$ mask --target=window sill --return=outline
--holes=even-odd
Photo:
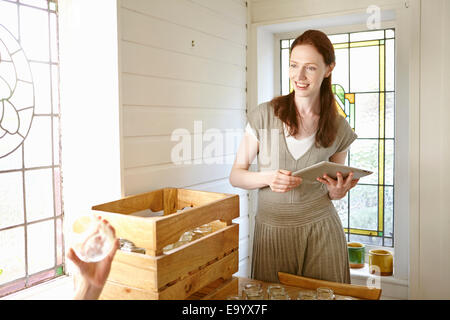
[[[363,268],[355,269],[350,269],[351,279],[352,284],[360,285],[364,285],[366,286],[371,284],[376,286],[380,286],[382,290],[382,294],[381,299],[387,299],[385,300],[395,299],[404,300],[408,299],[408,281],[406,280],[395,278],[395,276],[382,276],[378,277],[374,275],[370,274],[367,262]],[[374,284],[368,278],[374,279],[379,282]]]
[[[44,283],[40,284],[34,286],[6,296],[1,298],[0,300],[73,300],[73,281],[72,277],[68,276],[62,276]]]
[[[73,299],[73,281],[71,276],[63,276],[58,278],[12,294],[0,298],[0,300],[69,300]],[[398,299],[403,300],[408,299],[408,281],[395,278],[395,276],[384,276],[379,278],[382,291],[381,299]],[[361,285],[368,285],[369,283],[368,279],[376,276],[370,274],[367,262],[364,267],[359,269],[350,269],[352,284]]]

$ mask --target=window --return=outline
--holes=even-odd
[[[357,241],[372,245],[393,247],[394,243],[394,118],[395,93],[394,82],[395,29],[377,30],[328,35],[335,48],[336,66],[332,75],[333,89],[338,109],[358,135],[358,139],[352,144],[346,163],[351,166],[365,168],[374,172],[371,176],[362,178],[357,186],[351,190],[345,198],[334,202],[340,217],[349,241]],[[280,43],[281,71],[281,94],[286,95],[293,89],[289,79],[289,49],[294,39],[282,39]]]
[[[39,0],[0,0],[0,296],[20,290],[64,273],[62,225],[61,174],[60,150],[59,73],[57,31],[57,9],[55,1]]]

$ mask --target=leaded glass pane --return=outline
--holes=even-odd
[[[2,272],[0,276],[0,285],[25,276],[25,260],[24,227],[15,227],[17,228],[8,229],[0,232],[0,242],[1,246],[0,257],[0,268]]]
[[[355,234],[350,234],[349,237],[349,242],[357,242],[364,243],[368,245],[378,246],[382,246],[383,245],[382,240],[383,239],[376,236],[371,236]]]
[[[20,0],[21,3],[45,9],[49,8],[48,7],[47,0]]]
[[[359,184],[378,184],[378,139],[356,139],[352,144],[350,148],[350,166],[354,167],[363,168],[370,171],[375,172],[368,176],[360,178]]]
[[[0,24],[4,26],[10,32],[11,32],[14,38],[18,39],[19,34],[18,33],[18,24],[17,9],[17,5],[13,3],[1,1],[0,4]]]
[[[385,52],[386,60],[386,91],[391,91],[395,90],[395,79],[394,75],[395,69],[395,57],[394,53],[395,49],[395,39],[385,40],[386,48],[386,54]]]
[[[388,185],[393,185],[394,183],[394,140],[386,140],[385,143],[385,184]]]
[[[32,63],[30,64],[35,84],[35,114],[51,114],[51,92],[50,67],[48,64],[40,63]]]
[[[384,30],[376,30],[374,31],[368,31],[351,33],[350,36],[350,41],[353,42],[360,41],[373,40],[380,39],[384,39]]]
[[[386,104],[385,113],[386,111],[385,122],[385,137],[388,138],[394,138],[395,133],[394,130],[394,124],[395,116],[394,112],[395,108],[395,96],[393,92],[391,92],[385,94]]]
[[[360,47],[350,48],[350,92],[371,92],[380,90],[379,79],[379,46],[367,46],[365,47]]]
[[[348,199],[346,196],[345,198],[338,200],[334,200],[333,203],[344,227],[344,228],[348,227]]]
[[[31,274],[53,267],[55,264],[55,239],[54,220],[49,220],[47,221],[31,224],[27,227],[28,265],[28,273]]]
[[[357,105],[355,115],[355,131],[359,138],[379,138],[379,93],[364,93],[362,94],[355,94],[355,101],[357,101]]]
[[[16,170],[22,168],[22,150],[21,148],[17,148],[14,152],[10,153],[7,157],[0,158],[0,171]],[[1,174],[0,177],[2,177]]]
[[[385,222],[384,220],[385,234],[386,236],[393,237],[393,223],[394,223],[393,219],[394,205],[394,191],[393,187],[386,186],[385,189],[385,197],[384,195],[385,209],[384,216]]]
[[[346,32],[345,34],[342,34],[328,35],[328,37],[333,44],[338,43],[343,43],[348,42],[349,36]]]
[[[351,214],[350,219],[350,228],[362,229],[369,230],[377,230],[378,224],[378,202],[377,191],[378,191],[376,186],[362,185],[358,185],[350,190],[350,210]]]
[[[21,37],[21,44],[30,60],[49,61],[49,28],[48,13],[43,10],[38,10],[20,5],[20,19],[21,23],[20,27]]]
[[[24,219],[23,194],[23,180],[21,172],[9,172],[5,173],[0,173],[0,228],[3,228],[16,225],[23,223]],[[0,253],[3,249],[3,245],[0,241],[1,248]]]
[[[25,172],[25,190],[27,214],[27,221],[30,222],[50,217],[54,215],[54,210],[53,203],[54,205],[53,192],[53,184],[52,169],[40,169],[38,170],[30,170]]]
[[[31,128],[30,132],[27,138],[24,143],[25,167],[29,168],[43,166],[47,166],[52,165],[52,143],[51,124],[51,120],[50,116],[35,116],[33,120],[33,124]]]
[[[343,88],[345,92],[349,92],[349,64],[348,57],[349,51],[348,47],[343,49],[335,49],[336,61],[340,61],[338,62],[333,70],[332,75],[332,82],[338,84]]]
[[[386,32],[386,38],[391,38],[395,37],[395,30],[391,29],[387,29]]]
[[[282,83],[282,94],[284,95],[289,93],[290,91],[289,67],[289,51],[288,49],[284,49],[281,53],[282,59],[281,69]]]

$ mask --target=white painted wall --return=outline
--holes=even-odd
[[[117,8],[114,1],[60,0],[59,5],[60,90],[62,141],[62,154],[63,196],[65,220],[64,228],[67,233],[75,218],[84,214],[89,214],[92,205],[109,201],[121,197],[120,141],[119,86],[117,32]],[[99,23],[99,12],[103,12]]]
[[[248,262],[248,201],[247,192],[233,187],[227,181],[245,122],[246,108],[246,82],[247,8],[244,0],[119,0],[120,63],[123,153],[123,195],[135,194],[165,187],[181,187],[240,195],[240,218],[235,220],[240,224],[240,275],[247,276]],[[172,132],[184,128],[192,143],[198,143],[191,148],[190,164],[177,165],[172,162],[171,151],[180,141],[171,139]],[[215,129],[223,139],[223,149],[216,153],[202,154],[214,140],[206,141],[203,135]],[[229,130],[238,134],[234,143],[225,135]],[[195,121],[201,121],[201,130],[194,132]]]
[[[448,203],[448,193],[450,189],[450,184],[447,173],[450,160],[450,65],[449,61],[450,53],[450,2],[446,0],[437,0],[427,1],[421,0],[420,29],[420,102],[418,111],[418,125],[416,129],[419,133],[419,160],[418,209],[418,224],[414,224],[411,229],[412,235],[418,238],[418,245],[411,248],[414,252],[412,263],[417,264],[411,281],[417,282],[411,294],[412,298],[429,299],[450,299],[450,211]]]

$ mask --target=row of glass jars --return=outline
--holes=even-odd
[[[163,253],[167,253],[172,250],[190,242],[198,239],[205,236],[210,233],[212,232],[212,228],[211,224],[207,223],[207,224],[202,225],[192,230],[187,231],[181,235],[181,236],[177,242],[170,244],[163,248]]]
[[[242,291],[242,295],[232,296],[227,297],[227,300],[263,300],[267,298],[269,300],[291,300],[291,298],[287,292],[284,286],[274,284],[267,287],[266,294],[264,291],[260,283],[253,283],[251,284],[246,284]],[[333,290],[329,288],[321,287],[314,291],[300,291],[297,297],[294,297],[298,300],[334,300],[335,296]]]

